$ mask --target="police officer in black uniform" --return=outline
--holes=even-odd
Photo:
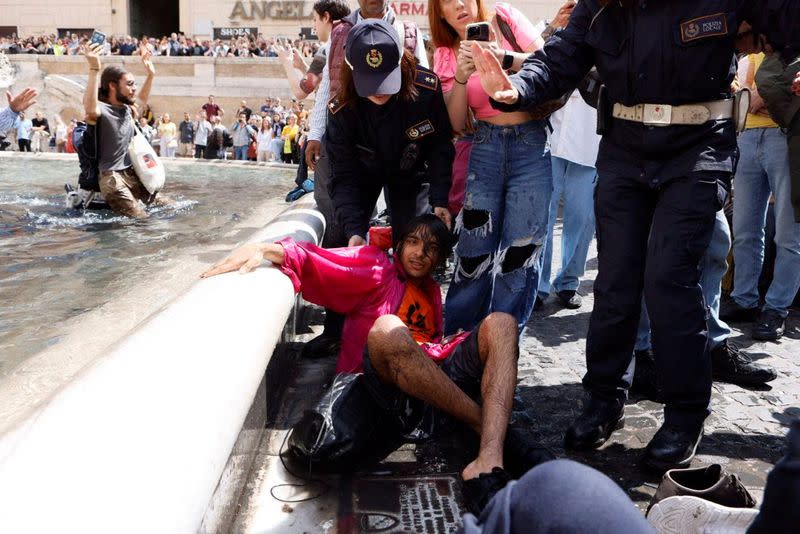
[[[395,236],[416,213],[417,195],[423,183],[430,183],[429,202],[437,215],[450,227],[450,215],[446,207],[451,180],[454,153],[450,124],[438,78],[432,71],[417,65],[413,55],[404,50],[398,34],[392,26],[380,19],[367,19],[355,25],[348,35],[346,46],[346,58],[339,95],[329,104],[325,143],[332,170],[331,195],[337,217],[345,232],[351,246],[364,244],[370,218],[383,186]]]
[[[596,448],[606,441],[614,430],[622,426],[625,399],[643,288],[652,323],[653,348],[665,405],[665,422],[645,449],[643,465],[659,470],[689,465],[702,435],[703,423],[710,411],[711,365],[706,346],[706,309],[699,284],[699,263],[709,243],[717,211],[727,195],[737,159],[735,104],[729,89],[735,73],[734,46],[738,28],[745,21],[769,38],[783,43],[797,39],[800,26],[800,1],[786,0],[580,0],[567,26],[548,41],[543,50],[530,57],[516,76],[507,77],[494,57],[485,53],[475,60],[484,88],[500,110],[526,109],[571,91],[594,65],[605,85],[597,119],[603,134],[597,164],[599,178],[596,195],[599,273],[594,286],[595,300],[587,338],[587,372],[582,382],[589,395],[582,412],[566,432],[565,446],[577,449]]]

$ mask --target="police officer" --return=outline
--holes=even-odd
[[[707,349],[706,308],[699,283],[699,263],[709,243],[716,215],[727,195],[737,156],[734,100],[729,93],[735,70],[734,45],[739,26],[744,20],[770,39],[785,42],[799,37],[791,32],[800,26],[800,8],[794,0],[582,0],[575,8],[567,27],[549,40],[543,50],[530,57],[516,76],[508,77],[492,54],[480,53],[475,62],[484,88],[494,100],[493,105],[503,110],[526,109],[571,91],[594,64],[606,86],[597,117],[603,132],[597,164],[599,177],[596,196],[599,273],[594,286],[595,300],[587,338],[587,372],[582,382],[589,395],[582,412],[566,432],[565,446],[576,449],[597,448],[624,424],[624,403],[630,383],[628,370],[634,345],[643,288],[652,324],[652,342],[665,405],[665,421],[645,450],[643,465],[659,470],[689,465],[701,438],[710,403],[711,367]]]
[[[411,53],[405,50],[398,34],[391,25],[381,19],[367,19],[355,25],[348,35],[346,45],[346,64],[338,96],[329,104],[325,143],[332,170],[331,195],[337,218],[344,230],[350,246],[364,244],[370,218],[383,186],[395,236],[416,214],[416,199],[423,182],[430,183],[429,202],[435,212],[450,228],[451,222],[447,206],[454,154],[450,123],[437,76],[429,69],[419,66]]]

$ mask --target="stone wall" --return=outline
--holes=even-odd
[[[233,122],[233,113],[244,98],[251,109],[258,109],[267,96],[276,96],[287,100],[292,98],[283,68],[276,59],[258,58],[158,58],[154,59],[157,72],[150,98],[152,109],[157,114],[167,112],[179,121],[184,111],[197,112],[207,100],[208,94],[213,94],[216,101],[227,111],[224,123]],[[60,113],[66,121],[82,113],[82,99],[87,77],[87,65],[84,57],[65,57],[22,55],[10,55],[9,58],[16,71],[16,82],[10,89],[15,94],[24,87],[33,86],[42,93],[32,111],[42,110],[48,118]],[[120,65],[134,74],[141,85],[144,78],[144,69],[139,58],[135,57],[103,57],[103,65]],[[314,100],[308,100],[305,105],[312,106]]]

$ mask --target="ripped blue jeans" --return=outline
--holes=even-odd
[[[464,207],[457,219],[456,228],[459,232],[454,273],[445,301],[445,331],[447,335],[460,329],[471,330],[491,312],[506,312],[515,316],[521,332],[531,313],[536,296],[539,275],[538,265],[548,227],[549,205],[553,187],[550,156],[546,141],[545,122],[531,121],[520,125],[498,126],[478,121],[469,163]]]

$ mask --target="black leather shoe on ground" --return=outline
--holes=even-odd
[[[541,296],[537,295],[534,305],[533,310],[536,311],[541,310],[544,306],[544,300]],[[547,296],[543,297],[547,299]]]
[[[582,304],[582,298],[580,294],[573,290],[565,290],[557,292],[558,298],[565,307],[569,309],[578,309]]]
[[[470,513],[478,517],[494,495],[505,487],[510,480],[509,475],[502,468],[494,467],[491,473],[481,473],[478,478],[463,481],[462,490],[465,505]]]
[[[646,467],[662,473],[668,470],[686,468],[690,465],[699,444],[703,436],[702,426],[696,429],[684,429],[664,424],[657,432],[646,448],[641,463]]]
[[[607,440],[614,431],[624,426],[624,406],[622,402],[616,401],[609,401],[591,398],[587,401],[583,411],[567,430],[565,437],[565,447],[574,450],[585,450],[599,447]]]
[[[752,339],[763,341],[775,341],[779,339],[783,336],[785,324],[785,319],[777,312],[773,310],[764,310],[759,316],[753,328],[752,335]]]
[[[634,352],[635,366],[630,392],[640,395],[649,400],[661,403],[661,399],[657,384],[657,375],[655,363],[655,358],[652,349],[647,349]]]
[[[714,380],[749,386],[759,386],[775,379],[777,375],[775,369],[769,366],[753,362],[750,356],[734,345],[730,345],[726,340],[711,351],[712,367]]]
[[[738,322],[752,322],[756,320],[760,312],[759,307],[746,308],[739,305],[731,298],[721,303],[720,307],[719,316],[723,321]]]

